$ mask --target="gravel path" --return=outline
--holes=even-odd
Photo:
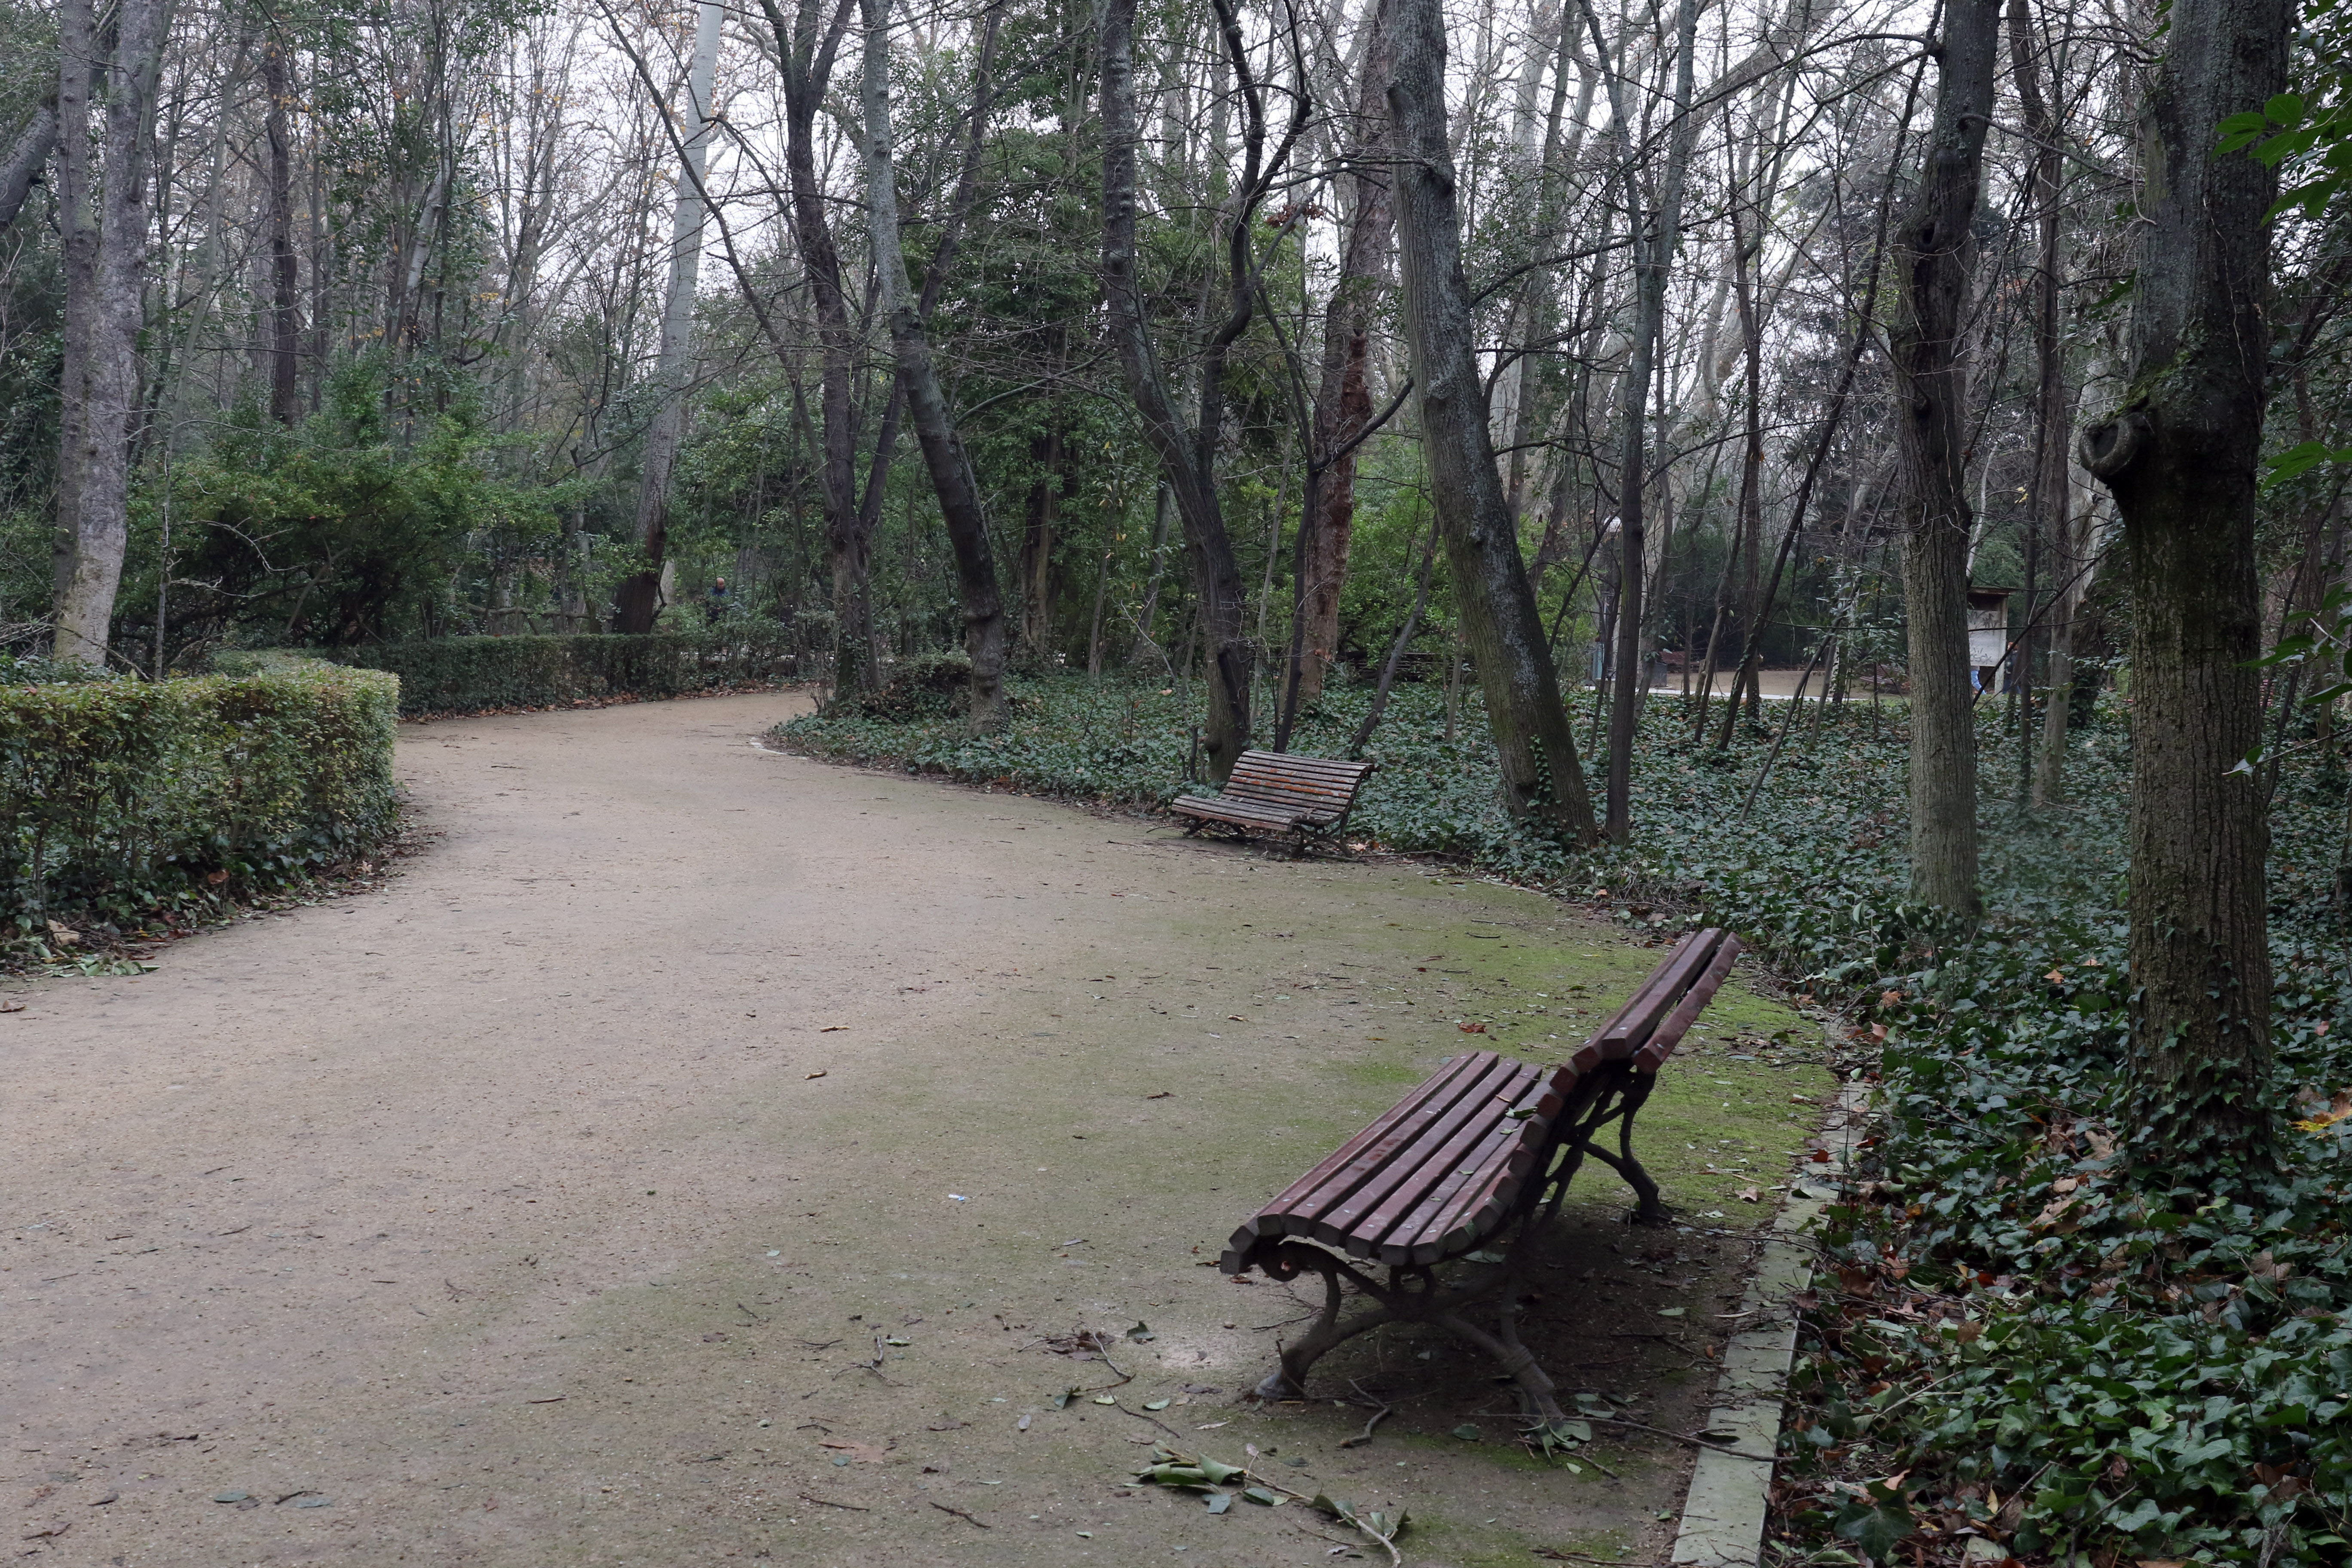
[[[1342,1533],[1296,1506],[1210,1518],[1197,1502],[1118,1484],[1163,1426],[1227,1459],[1255,1442],[1297,1488],[1411,1508],[1426,1527],[1409,1562],[1468,1563],[1546,1545],[1651,1561],[1685,1468],[1674,1448],[1604,1448],[1616,1480],[1515,1458],[1503,1399],[1446,1342],[1400,1335],[1333,1367],[1413,1396],[1370,1447],[1340,1450],[1362,1410],[1233,1408],[1298,1306],[1276,1286],[1234,1286],[1202,1266],[1236,1218],[1455,1047],[1454,1017],[1507,992],[1510,959],[1582,953],[1598,996],[1654,960],[1534,898],[1392,864],[1289,863],[1175,837],[1161,825],[814,763],[752,743],[802,700],[777,694],[403,727],[400,768],[436,842],[383,890],[251,921],[173,947],[151,975],[40,983],[0,1026],[0,1403],[16,1550],[87,1564],[929,1563],[1321,1563]],[[1741,1246],[1624,1231],[1597,1184],[1559,1263],[1561,1281],[1622,1277],[1612,1311],[1735,1289]],[[1584,1336],[1563,1357],[1664,1426],[1688,1418],[1707,1381],[1698,1326],[1686,1338]],[[1105,1362],[1055,1353],[1050,1336],[1134,1326],[1117,1407],[1051,1395],[1118,1381]],[[1784,1074],[1757,1084],[1759,1129],[1786,1120]],[[1487,1409],[1479,1445],[1445,1436]]]

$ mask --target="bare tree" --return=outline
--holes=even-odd
[[[1497,749],[1505,803],[1512,812],[1570,842],[1590,844],[1597,836],[1590,795],[1488,435],[1488,407],[1474,354],[1475,324],[1460,258],[1460,225],[1444,99],[1445,27],[1437,0],[1390,0],[1393,63],[1389,96],[1397,153],[1395,195],[1405,330],[1433,498]]]
[[[2001,0],[1951,0],[1945,11],[1937,103],[1917,195],[1895,231],[1893,263],[1897,283],[1897,316],[1891,337],[1895,385],[1894,419],[1906,464],[1903,572],[1909,643],[1911,750],[1910,776],[1912,891],[1922,901],[1969,916],[1979,909],[1974,715],[1967,637],[1968,564],[1974,517],[1966,485],[1969,401],[1961,337],[1977,253],[1972,233],[1981,190],[1983,152],[1993,102]]]
[[[862,79],[869,229],[877,273],[901,385],[955,556],[964,623],[965,647],[971,663],[969,718],[975,729],[994,726],[1003,719],[1003,678],[1006,657],[1005,619],[981,492],[942,389],[927,331],[928,316],[952,255],[954,240],[973,199],[992,92],[991,72],[1001,13],[992,6],[984,25],[964,164],[949,233],[931,259],[919,307],[909,288],[901,245],[889,98],[888,0],[863,0],[866,34]]]
[[[58,658],[98,667],[105,664],[127,541],[131,419],[139,403],[137,338],[143,321],[143,283],[149,240],[149,118],[164,43],[165,0],[120,0],[109,41],[102,42],[91,0],[65,0],[60,13],[58,204],[66,253],[68,304],[58,493],[55,652]],[[103,83],[102,163],[94,183],[89,156],[90,93]]]
[[[719,0],[700,0],[685,93],[668,274],[656,375],[657,405],[642,456],[634,532],[644,563],[615,588],[615,631],[640,635],[653,631],[658,615],[673,470],[684,437],[692,370],[694,312],[709,198],[705,184],[714,118],[716,67],[725,11]]]

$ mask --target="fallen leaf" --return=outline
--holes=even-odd
[[[1659,1309],[1656,1315],[1667,1318],[1680,1318],[1685,1315],[1686,1308],[1677,1306],[1674,1307]]]
[[[1758,1188],[1750,1186],[1740,1189],[1736,1195],[1741,1201],[1755,1203],[1760,1202],[1760,1194]]]
[[[845,1032],[848,1026],[830,1026],[822,1027],[819,1032]]]
[[[805,1074],[805,1079],[821,1079],[828,1075],[826,1069],[820,1069]]]
[[[1484,1034],[1487,1032],[1487,1025],[1483,1022],[1472,1023],[1465,1022],[1457,1025],[1459,1031],[1468,1034]]]

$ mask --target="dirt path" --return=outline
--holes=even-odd
[[[1323,1405],[1238,1409],[1297,1302],[1202,1267],[1237,1218],[1462,1044],[1465,1018],[1533,1057],[1612,1006],[1657,956],[1529,896],[1398,865],[1294,864],[1178,838],[1161,826],[814,763],[751,744],[799,700],[761,696],[404,728],[400,762],[422,817],[446,836],[383,890],[180,943],[145,977],[45,982],[0,1023],[0,1411],[16,1549],[85,1564],[557,1564],[1321,1563],[1343,1534],[1296,1506],[1209,1516],[1197,1500],[1119,1485],[1163,1426],[1220,1458],[1255,1444],[1297,1489],[1412,1509],[1414,1563],[1523,1563],[1537,1545],[1653,1562],[1685,1468],[1674,1447],[1606,1442],[1576,1475],[1511,1448],[1508,1402],[1449,1341],[1398,1333],[1328,1361],[1318,1392],[1347,1397],[1351,1376],[1401,1402],[1373,1444],[1341,1450],[1366,1412]],[[1711,1372],[1706,1351],[1760,1209],[1736,1192],[1779,1177],[1824,1077],[1766,1037],[1801,1021],[1733,985],[1711,1016],[1716,1038],[1652,1102],[1644,1142],[1687,1228],[1630,1231],[1621,1194],[1589,1181],[1563,1231],[1548,1317],[1529,1336],[1570,1386],[1622,1396],[1649,1424],[1688,1431]],[[1045,1337],[1145,1323],[1151,1337],[1121,1342],[1119,1405],[1052,1396],[1117,1381],[1104,1361],[1055,1354]]]

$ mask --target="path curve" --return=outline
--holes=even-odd
[[[753,743],[802,700],[769,695],[402,727],[400,773],[437,841],[384,889],[181,942],[147,976],[43,983],[1,1024],[0,1399],[25,1552],[88,1563],[1124,1563],[1188,1546],[1190,1562],[1318,1562],[1327,1549],[1266,1512],[1210,1521],[1196,1505],[1108,1489],[1139,1452],[1144,1394],[1174,1401],[1154,1422],[1206,1445],[1288,1439],[1303,1482],[1405,1499],[1442,1526],[1417,1563],[1466,1558],[1487,1539],[1654,1542],[1680,1468],[1666,1456],[1612,1491],[1408,1444],[1340,1451],[1361,1414],[1235,1415],[1223,1404],[1261,1371],[1286,1300],[1193,1266],[1242,1213],[1444,1052],[1444,1007],[1483,984],[1415,962],[1517,930],[1554,944],[1605,941],[1527,894],[1437,883],[1416,867],[1299,864],[1175,839],[1163,826],[811,763]],[[1041,1336],[1149,1321],[1124,1408],[1050,1402],[1056,1388],[1112,1382],[1102,1363],[1055,1357]]]

